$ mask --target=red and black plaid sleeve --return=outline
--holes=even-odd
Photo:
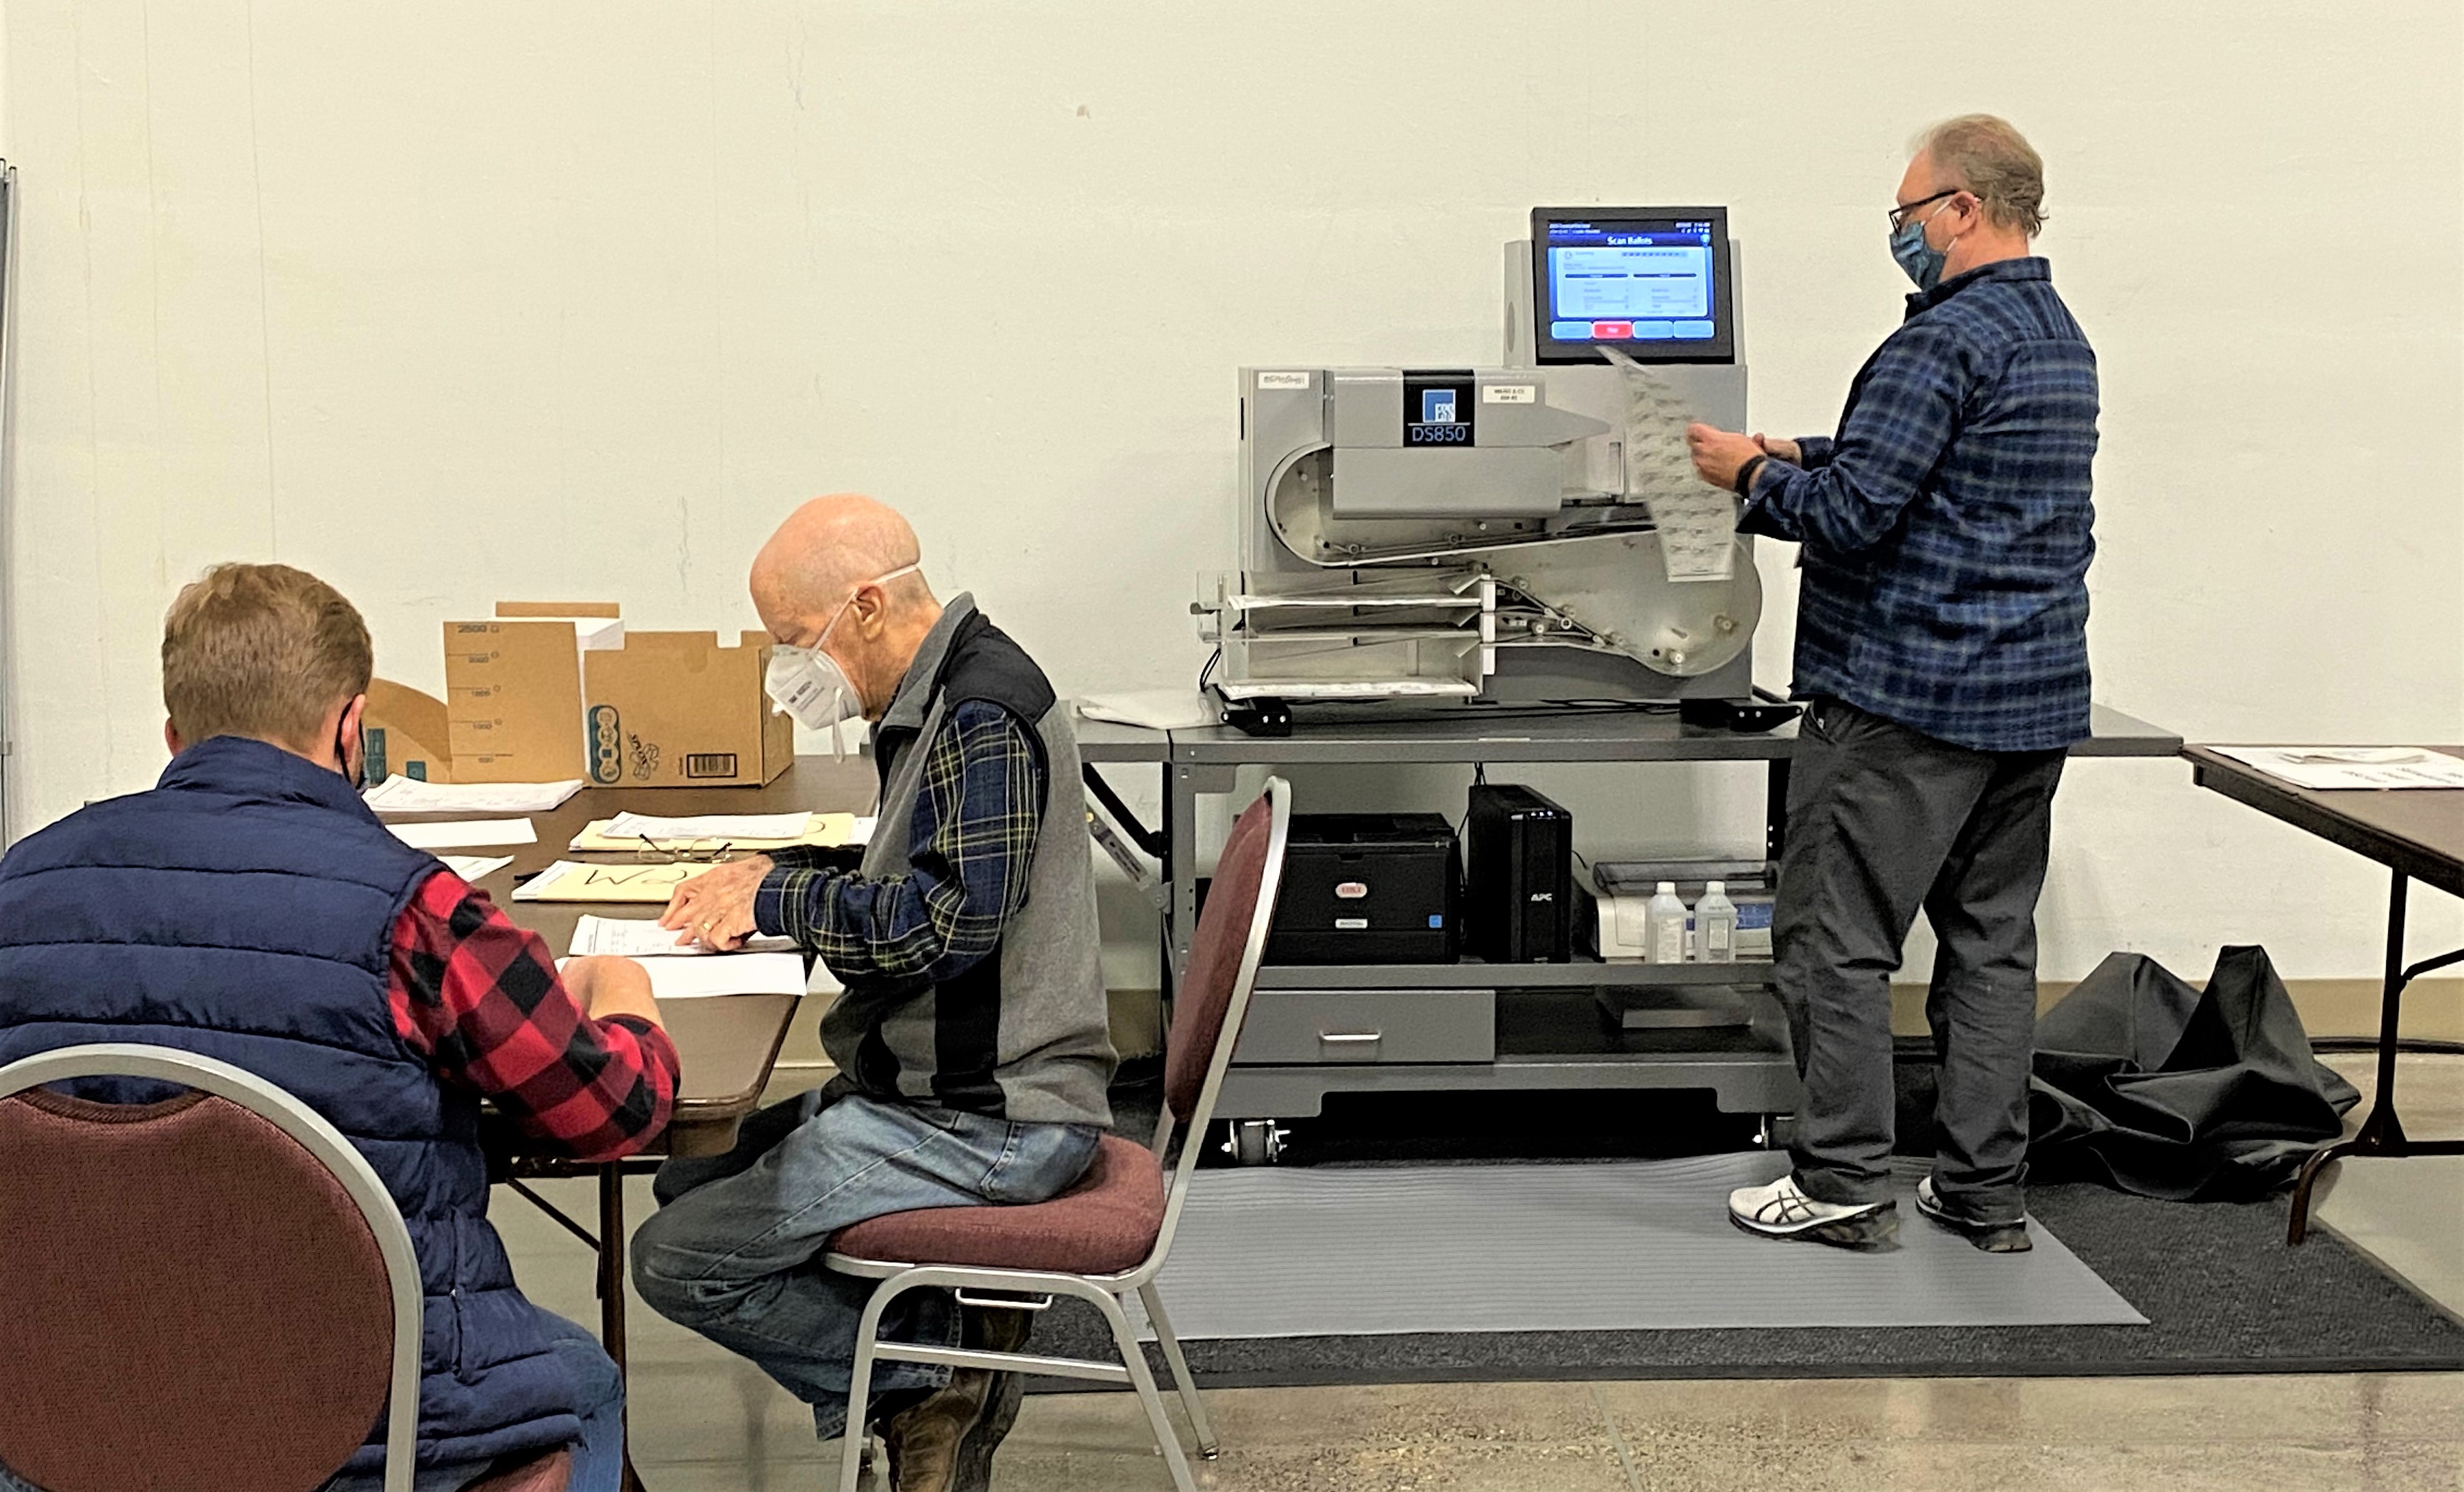
[[[451,872],[441,869],[425,882],[398,920],[392,951],[390,995],[396,1029],[413,1049],[428,1054],[439,1074],[489,1097],[523,1132],[561,1154],[584,1161],[613,1160],[638,1152],[664,1130],[671,1113],[679,1066],[673,1044],[662,1030],[633,1017],[590,1020],[564,987],[542,940],[513,924],[486,896]]]

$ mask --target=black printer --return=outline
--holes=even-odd
[[[1264,958],[1271,964],[1453,963],[1460,957],[1460,864],[1454,829],[1442,815],[1423,814],[1294,814],[1290,822],[1282,886]]]

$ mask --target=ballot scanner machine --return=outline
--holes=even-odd
[[[1232,726],[1175,735],[1166,812],[1174,833],[1169,933],[1177,964],[1195,922],[1195,857],[1183,843],[1200,794],[1234,792],[1242,767],[1334,763],[1766,760],[1772,778],[1766,851],[1775,856],[1793,727],[1775,713],[1765,730],[1710,729],[1678,718],[1680,704],[1751,699],[1751,644],[1763,601],[1749,539],[1734,534],[1735,497],[1694,477],[1683,435],[1689,419],[1747,428],[1733,250],[1720,208],[1535,209],[1530,238],[1507,246],[1503,348],[1495,364],[1427,368],[1262,364],[1241,370],[1239,566],[1200,577],[1199,630],[1221,649],[1211,679]],[[1234,1153],[1247,1162],[1275,1159],[1284,1120],[1316,1116],[1330,1092],[1642,1087],[1708,1089],[1724,1110],[1768,1116],[1767,1138],[1796,1101],[1797,1084],[1767,962],[1658,966],[1567,947],[1539,961],[1327,954],[1347,921],[1376,932],[1360,910],[1418,868],[1367,856],[1331,875],[1313,956],[1266,961],[1222,1095]]]
[[[1736,355],[1736,288],[1724,208],[1536,209],[1531,238],[1507,246],[1503,355],[1497,365],[1432,368],[1261,365],[1241,370],[1240,567],[1200,578],[1199,630],[1221,649],[1213,684],[1237,724],[1266,730],[1325,707],[1576,701],[1639,703],[1751,697],[1750,647],[1763,599],[1749,539],[1734,534],[1734,498],[1694,476],[1683,435],[1689,419],[1744,428],[1747,370]]]

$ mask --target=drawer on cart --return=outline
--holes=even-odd
[[[1256,990],[1233,1058],[1236,1063],[1252,1064],[1485,1063],[1495,1060],[1495,993],[1490,990]]]

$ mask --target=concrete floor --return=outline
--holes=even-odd
[[[2464,1492],[2464,1375],[1527,1383],[1217,1391],[1207,1398],[1226,1450],[1220,1461],[1199,1464],[1201,1483],[1214,1488],[1402,1492],[1611,1492],[1651,1489],[2431,1489]],[[637,1461],[650,1492],[765,1492],[830,1487],[834,1472],[800,1406],[750,1367],[635,1306],[632,1425]],[[2321,1217],[2464,1312],[2464,1166],[2427,1160],[2347,1163]],[[996,1466],[1001,1492],[1161,1492],[1171,1484],[1129,1394],[1031,1396]],[[545,1306],[595,1322],[585,1252],[506,1196],[497,1208],[525,1286]],[[2398,1077],[2409,1129],[2420,1137],[2464,1134],[2464,1059],[2407,1059]],[[2334,1064],[2368,1091],[2367,1059],[2337,1058]]]

